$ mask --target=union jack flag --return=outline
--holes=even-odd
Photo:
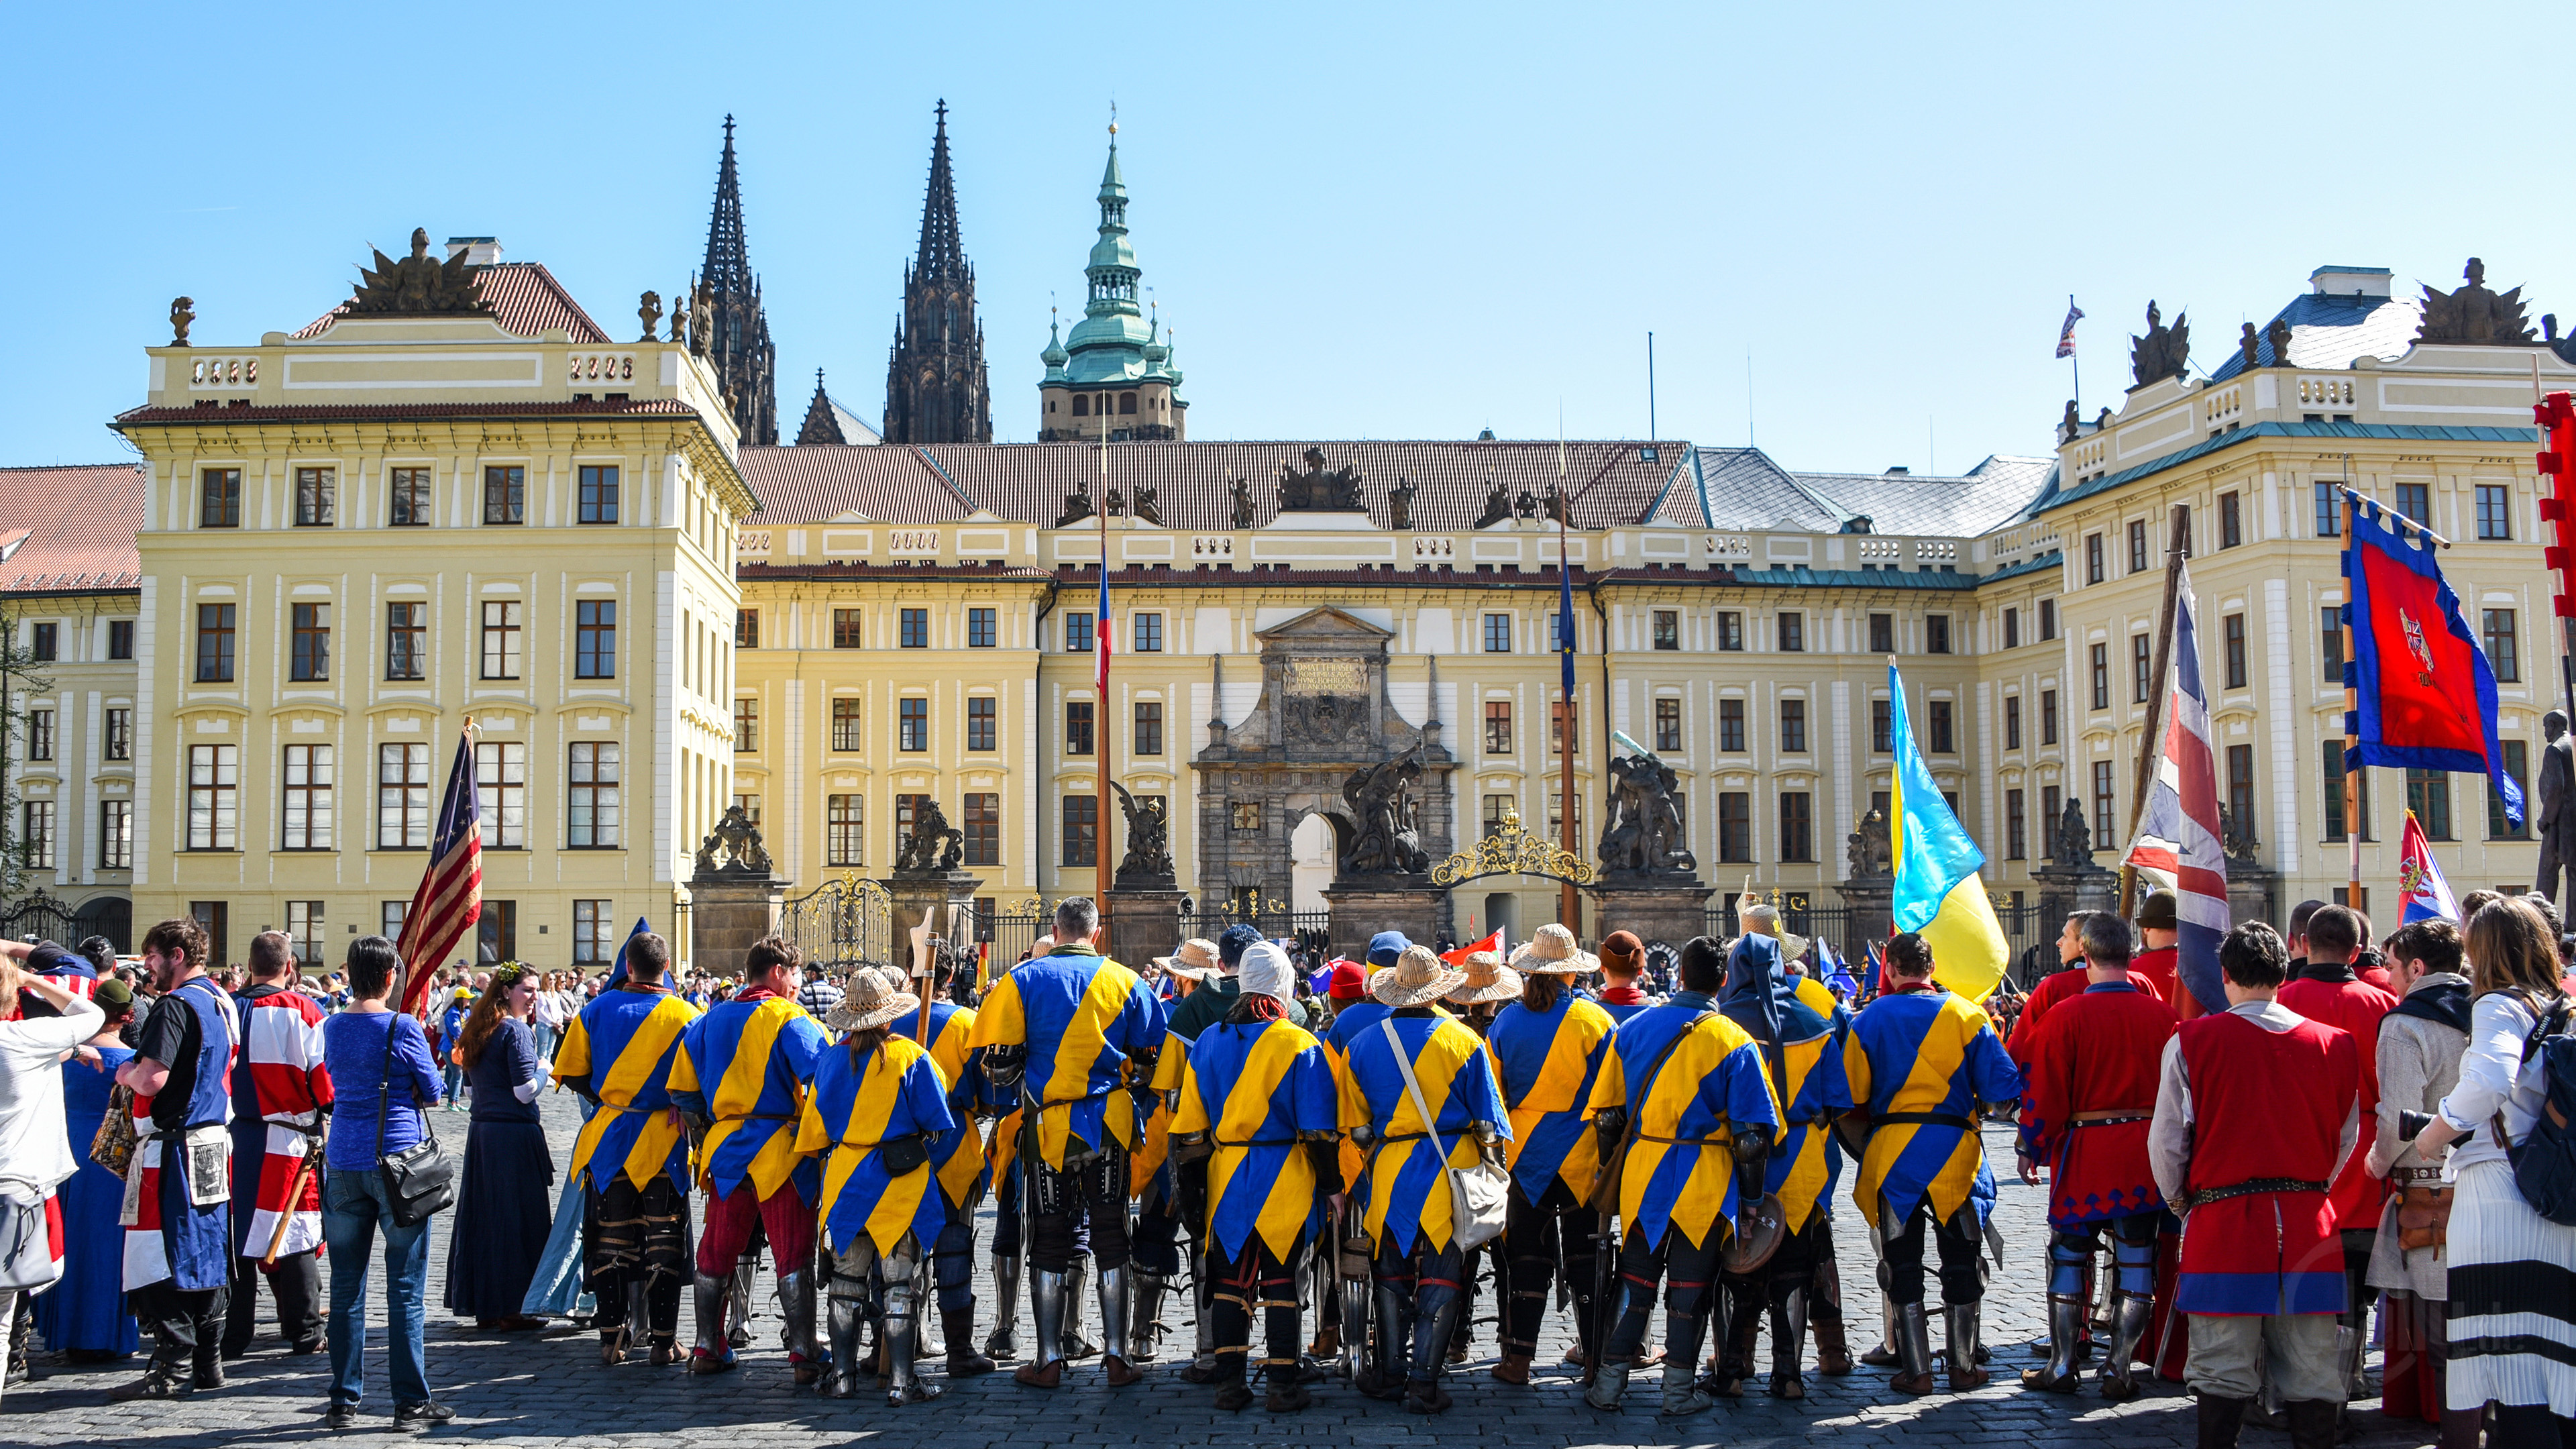
[[[2070,305],[2062,326],[2055,354],[2059,358],[2071,357],[2076,354],[2075,324],[2086,315],[2074,303],[2070,296]]]
[[[2146,878],[2177,893],[2177,976],[2207,1014],[2228,1009],[2220,974],[2218,948],[2230,927],[2225,860],[2220,831],[2209,709],[2198,665],[2195,598],[2186,566],[2179,576],[2171,648],[2171,693],[2162,756],[2124,863]]]
[[[478,927],[481,910],[480,805],[471,725],[460,733],[460,742],[430,845],[428,865],[406,913],[399,946],[404,966],[401,1007],[405,1011],[421,1015],[434,973],[447,953]]]

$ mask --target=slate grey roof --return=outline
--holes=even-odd
[[[1387,493],[1401,478],[1413,483],[1412,526],[1432,532],[1472,528],[1494,483],[1515,501],[1524,490],[1541,499],[1558,478],[1559,444],[1549,441],[1405,441],[1165,442],[1114,444],[1107,449],[1108,484],[1129,499],[1140,484],[1152,486],[1165,527],[1215,532],[1231,528],[1233,481],[1249,480],[1256,528],[1276,519],[1277,480],[1285,464],[1302,471],[1304,450],[1321,449],[1327,470],[1355,466],[1372,523],[1388,527]],[[1052,525],[1077,486],[1099,486],[1101,449],[1071,443],[745,447],[740,467],[764,503],[758,522],[772,527],[832,518],[848,511],[889,523],[918,524],[963,519],[980,510],[1013,521]],[[1586,441],[1563,445],[1574,527],[1592,529],[1640,524],[1693,488],[1675,478],[1688,473],[1688,444]]]
[[[1840,533],[1856,518],[1867,517],[1875,534],[1969,538],[2001,525],[2031,506],[2057,471],[2054,457],[1992,456],[1965,475],[1870,474],[1793,472],[1782,468],[1758,448],[1698,448],[1695,459],[1705,502],[1705,526],[1753,531]],[[1702,519],[1676,519],[1698,525]]]
[[[2389,297],[2308,293],[2297,295],[2273,319],[2289,321],[2292,331],[2288,362],[2277,360],[2267,335],[2269,322],[2257,326],[2259,364],[2264,367],[2283,366],[2346,369],[2361,355],[2387,360],[2402,356],[2411,345],[2420,322],[2421,304],[2417,300]],[[2237,337],[2222,335],[2211,340],[2224,349],[2224,361],[2209,374],[2213,382],[2228,380],[2246,370]]]
[[[1847,518],[1756,447],[1702,448],[1695,451],[1704,510],[1702,518],[1685,520],[1699,526],[1756,531],[1826,533],[1839,532]]]

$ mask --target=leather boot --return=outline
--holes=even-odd
[[[1102,1348],[1104,1375],[1110,1387],[1122,1387],[1135,1383],[1144,1376],[1128,1359],[1128,1333],[1133,1304],[1131,1268],[1123,1266],[1100,1269],[1100,1300],[1104,1338]]]
[[[2137,1378],[2137,1351],[2151,1320],[2152,1302],[2148,1297],[2117,1294],[2107,1362],[2105,1363],[2100,1391],[2107,1400],[2122,1401],[2134,1398],[2140,1393]]]
[[[1991,1379],[1990,1372],[1978,1366],[1981,1330],[1981,1305],[1977,1303],[1945,1306],[1946,1334],[1949,1369],[1948,1386],[1952,1392],[1963,1392],[1982,1387]]]
[[[977,1352],[972,1332],[974,1313],[970,1308],[943,1311],[941,1317],[947,1355],[946,1372],[951,1379],[979,1376],[995,1371],[997,1366],[991,1358]]]
[[[992,1262],[996,1326],[983,1343],[983,1353],[998,1361],[1010,1361],[1019,1357],[1016,1332],[1023,1264],[1023,1260],[1015,1254],[995,1258]]]
[[[2251,1399],[2221,1397],[2201,1392],[2197,1404],[2197,1449],[2236,1449],[2246,1415]]]
[[[1083,1286],[1092,1262],[1088,1256],[1075,1258],[1070,1270],[1063,1277],[1064,1287],[1059,1332],[1064,1359],[1069,1362],[1095,1357],[1101,1350],[1081,1335]]]
[[[1845,1336],[1838,1264],[1829,1258],[1817,1264],[1810,1279],[1810,1304],[1819,1371],[1826,1376],[1839,1376],[1851,1373],[1855,1364]]]
[[[1773,1397],[1794,1400],[1805,1398],[1803,1363],[1808,1314],[1807,1290],[1803,1287],[1793,1287],[1778,1296],[1771,1311],[1774,1351],[1769,1390]]]
[[[1368,1365],[1357,1374],[1356,1385],[1365,1396],[1382,1400],[1394,1400],[1403,1396],[1411,1347],[1413,1313],[1410,1296],[1394,1285],[1373,1282],[1373,1343]]]
[[[108,1403],[148,1399],[177,1399],[189,1397],[193,1391],[191,1379],[192,1349],[155,1338],[151,1355],[140,1380],[109,1391],[105,1396]]]
[[[1724,1307],[1724,1335],[1704,1387],[1713,1397],[1740,1398],[1746,1381],[1751,1379],[1765,1305],[1756,1289],[1713,1288]],[[1697,1339],[1694,1335],[1692,1358],[1696,1357]],[[1666,1352],[1669,1365],[1671,1348],[1668,1343]]]
[[[2441,1411],[2438,1442],[2440,1449],[2480,1449],[2485,1414],[2483,1406],[2473,1409]]]
[[[917,1276],[888,1284],[883,1357],[887,1382],[887,1404],[894,1408],[938,1397],[940,1388],[920,1379],[915,1371],[919,1345],[918,1305],[921,1294],[921,1277]]]
[[[1134,1313],[1130,1329],[1128,1348],[1131,1362],[1147,1363],[1159,1359],[1159,1345],[1163,1330],[1161,1311],[1167,1289],[1166,1275],[1134,1267],[1131,1263],[1130,1271],[1134,1279]]]
[[[1060,1384],[1065,1360],[1061,1349],[1067,1291],[1067,1274],[1032,1269],[1029,1274],[1030,1300],[1036,1323],[1033,1359],[1015,1370],[1015,1381],[1025,1385],[1052,1389]]]
[[[816,1279],[810,1268],[780,1274],[778,1284],[784,1322],[784,1341],[789,1352],[793,1381],[799,1385],[811,1385],[821,1378],[826,1360],[816,1341],[815,1301]]]
[[[222,1316],[200,1317],[197,1324],[197,1340],[190,1352],[192,1367],[191,1386],[199,1391],[225,1388],[227,1382],[220,1357],[220,1339]]]
[[[1221,1375],[1221,1363],[1215,1351],[1214,1308],[1212,1288],[1201,1260],[1194,1255],[1190,1260],[1192,1301],[1194,1310],[1194,1348],[1192,1362],[1181,1371],[1180,1376],[1186,1383],[1201,1384],[1216,1383]]]
[[[1891,1377],[1891,1387],[1897,1392],[1910,1395],[1929,1394],[1935,1389],[1927,1310],[1921,1302],[1897,1305],[1895,1343],[1898,1372]]]
[[[1622,1396],[1631,1373],[1630,1363],[1625,1358],[1614,1360],[1604,1360],[1598,1367],[1593,1384],[1585,1390],[1584,1401],[1593,1408],[1613,1412],[1620,1410]]]
[[[1686,1313],[1668,1311],[1663,1385],[1659,1411],[1662,1416],[1675,1417],[1698,1413],[1712,1406],[1714,1398],[1700,1391],[1694,1381],[1703,1329],[1707,1321],[1695,1310]]]
[[[2332,1401],[2316,1400],[2292,1400],[2284,1404],[2291,1449],[2334,1449],[2344,1405]]]
[[[714,1374],[732,1370],[736,1365],[736,1353],[727,1341],[726,1323],[734,1298],[734,1275],[715,1276],[696,1271],[692,1279],[697,1338],[690,1355],[689,1372],[693,1374]]]
[[[2083,1318],[2086,1306],[2080,1297],[2053,1294],[2048,1297],[2049,1351],[2046,1361],[2041,1367],[2023,1370],[2020,1377],[2023,1388],[2058,1393],[2073,1393],[2080,1387],[2076,1365],[2076,1346],[2084,1327]],[[2132,1379],[2130,1391],[2133,1396],[2135,1389]],[[2110,1393],[2106,1377],[2105,1392]]]
[[[822,1390],[824,1396],[837,1399],[856,1398],[859,1383],[858,1342],[866,1307],[861,1299],[834,1293],[828,1296],[828,1326],[830,1359]]]

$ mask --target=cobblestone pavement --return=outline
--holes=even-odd
[[[1787,1444],[1824,1432],[1839,1446],[1905,1443],[1925,1449],[2028,1444],[2189,1445],[2195,1436],[2192,1403],[2179,1386],[2154,1382],[2142,1399],[2115,1408],[2090,1392],[2069,1398],[2021,1391],[2017,1376],[2044,1344],[2042,1194],[2007,1180],[1998,1221],[2012,1258],[1987,1291],[1985,1326],[1996,1381],[1975,1394],[1907,1399],[1888,1390],[1885,1371],[1863,1367],[1842,1379],[1809,1373],[1810,1396],[1802,1405],[1773,1400],[1759,1390],[1688,1419],[1666,1422],[1652,1412],[1660,1371],[1640,1372],[1621,1415],[1586,1408],[1570,1370],[1543,1371],[1527,1389],[1490,1380],[1495,1338],[1489,1322],[1478,1326],[1475,1359],[1448,1379],[1457,1406],[1430,1422],[1335,1383],[1318,1387],[1315,1407],[1294,1416],[1217,1412],[1210,1389],[1181,1383],[1169,1356],[1139,1386],[1107,1389],[1096,1359],[1073,1367],[1055,1393],[1017,1387],[1006,1372],[951,1384],[935,1366],[927,1377],[947,1392],[935,1402],[892,1411],[872,1398],[827,1402],[791,1385],[765,1272],[749,1350],[738,1372],[708,1379],[638,1362],[603,1370],[590,1333],[484,1336],[437,1308],[450,1247],[442,1214],[430,1249],[428,1361],[434,1392],[460,1415],[429,1436],[525,1444],[717,1442],[748,1449],[788,1449],[856,1441],[949,1448],[1273,1443],[1368,1444],[1439,1441],[1521,1446]],[[366,1415],[337,1437],[321,1427],[328,1376],[323,1358],[289,1359],[269,1326],[250,1356],[229,1366],[230,1386],[175,1403],[105,1404],[103,1392],[134,1377],[140,1364],[69,1367],[39,1353],[40,1381],[10,1392],[0,1410],[0,1443],[39,1445],[126,1443],[193,1449],[322,1438],[361,1442],[407,1438],[393,1430],[383,1357],[381,1289],[371,1301]],[[1837,1220],[1855,1352],[1876,1336],[1878,1305],[1865,1235],[1845,1204]],[[2429,1426],[2388,1422],[2373,1406],[2357,1406],[2363,1449],[2430,1444]],[[542,1098],[558,1162],[566,1161],[578,1117],[569,1095]],[[451,1153],[462,1152],[465,1116],[431,1114]],[[2248,1428],[2248,1445],[2286,1445],[2285,1435]],[[1166,1307],[1166,1322],[1181,1325],[1186,1294]],[[1560,1352],[1571,1323],[1560,1313],[1551,1327]],[[1988,1150],[2009,1153],[2008,1138],[1994,1131]],[[694,1332],[683,1301],[682,1343]],[[1173,1335],[1185,1354],[1190,1330]]]

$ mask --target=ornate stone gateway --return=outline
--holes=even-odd
[[[1435,681],[1425,721],[1417,727],[1396,714],[1387,690],[1390,632],[1337,608],[1318,607],[1258,634],[1262,680],[1259,699],[1239,725],[1225,724],[1221,665],[1209,741],[1191,764],[1200,772],[1199,873],[1203,907],[1252,895],[1286,900],[1291,895],[1292,834],[1308,816],[1322,815],[1334,832],[1333,942],[1345,952],[1378,930],[1395,929],[1427,940],[1442,927],[1446,896],[1431,884],[1430,864],[1452,848],[1452,757],[1442,744]]]

